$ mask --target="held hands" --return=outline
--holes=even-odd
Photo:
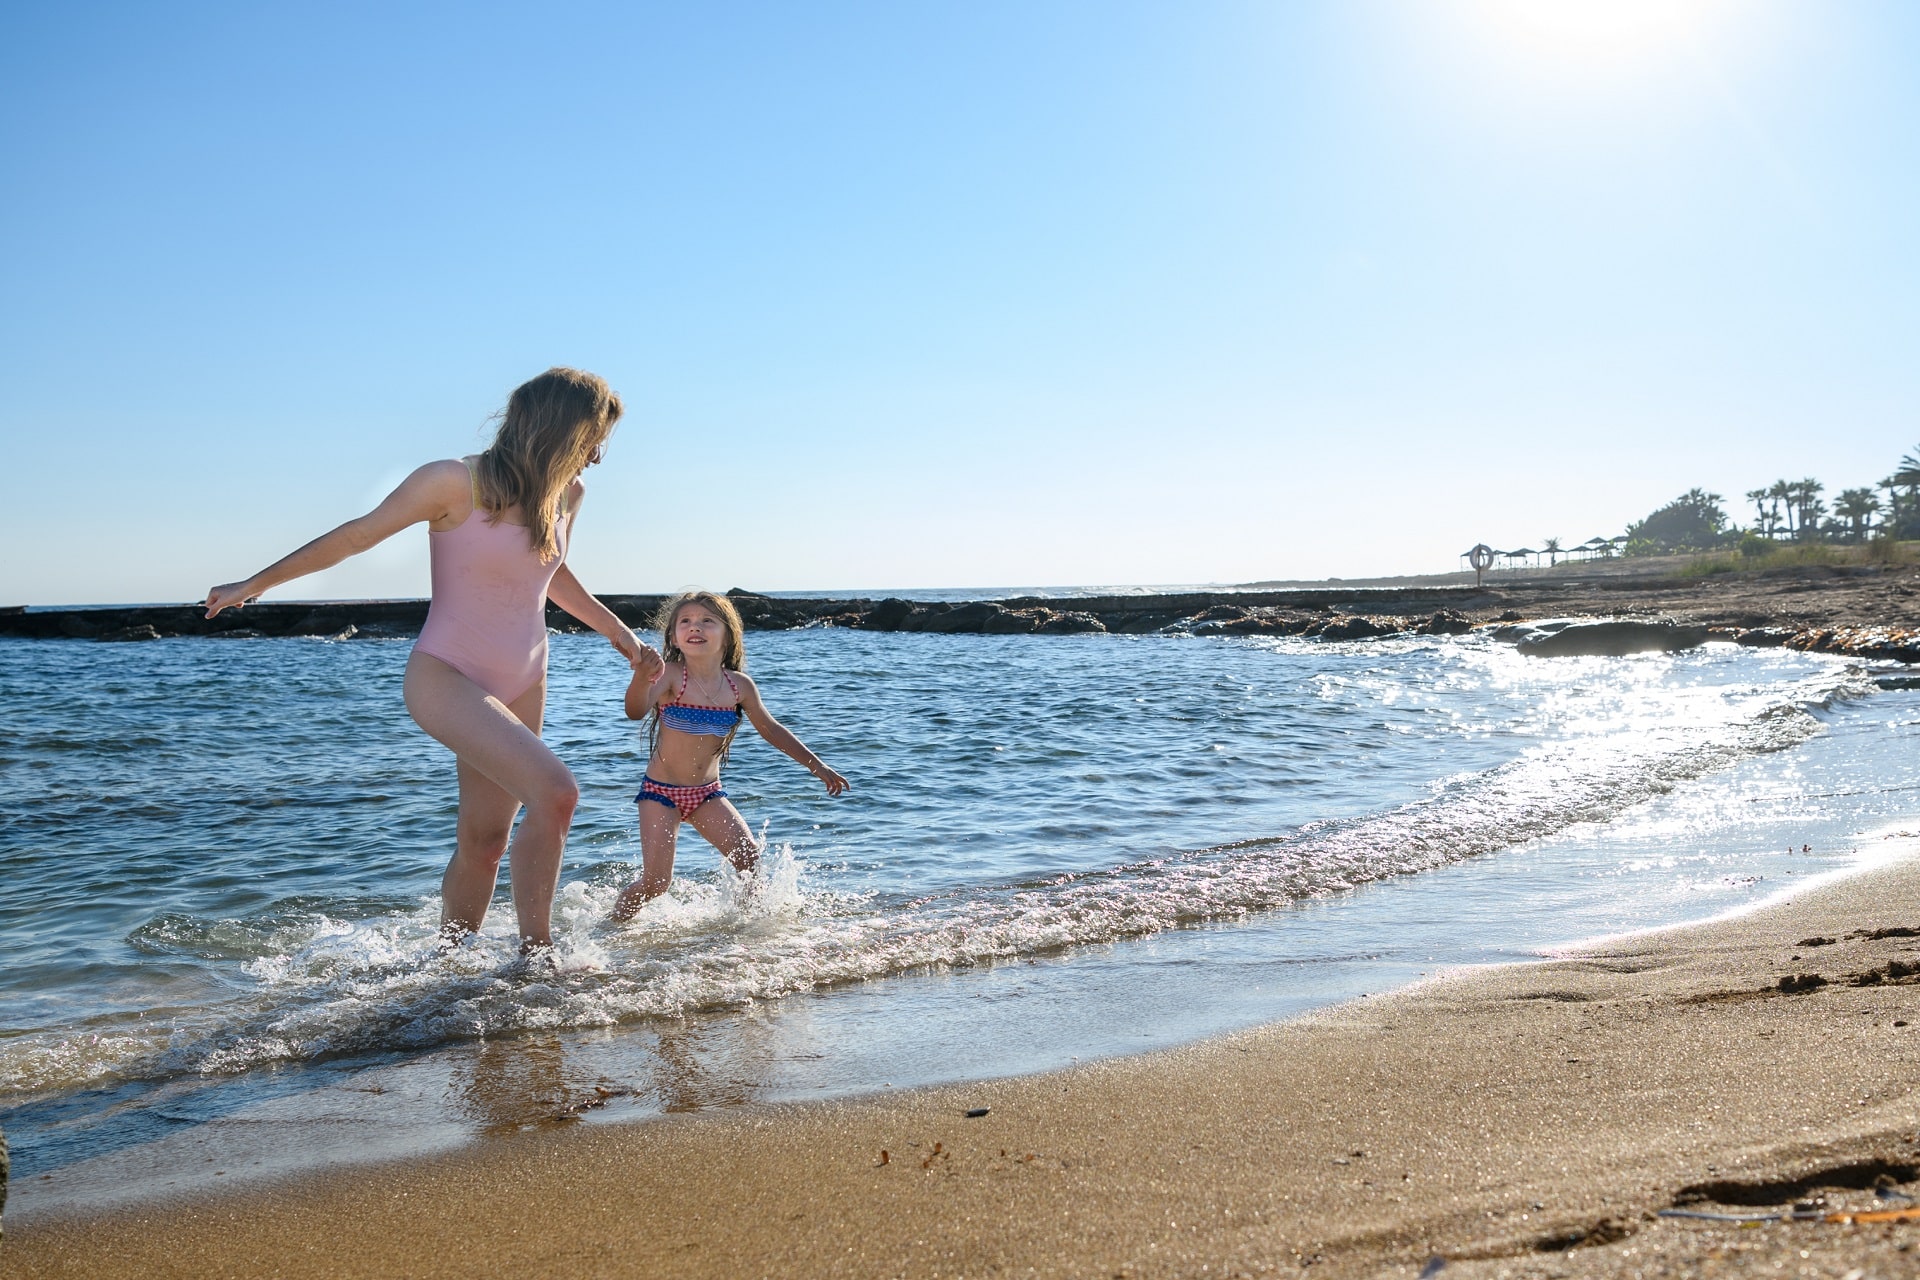
[[[809,772],[824,784],[829,795],[836,797],[849,789],[849,784],[845,778],[822,762],[817,762]]]
[[[639,639],[630,629],[623,628],[609,637],[610,642],[629,662],[631,668],[649,684],[664,671],[664,661],[657,651]]]
[[[218,585],[210,589],[204,602],[207,611],[204,616],[211,619],[227,608],[239,609],[254,601],[260,593],[251,578],[244,581]]]

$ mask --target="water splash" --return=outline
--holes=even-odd
[[[1675,695],[1644,711],[1588,717],[1580,734],[1537,744],[1505,764],[1436,781],[1427,797],[1361,817],[1314,821],[1268,836],[1046,876],[977,883],[918,895],[876,886],[855,891],[815,876],[790,842],[769,849],[753,875],[684,876],[624,926],[607,923],[614,897],[635,868],[605,861],[564,887],[557,905],[555,958],[531,966],[519,959],[508,910],[459,948],[440,947],[434,901],[285,899],[249,917],[214,920],[168,911],[136,929],[128,941],[155,954],[238,960],[250,991],[134,1024],[122,1013],[67,1031],[19,1036],[0,1053],[0,1088],[32,1093],[110,1081],[239,1072],[276,1062],[415,1051],[450,1042],[518,1033],[608,1027],[740,1005],[867,979],[1025,957],[1260,912],[1387,877],[1409,875],[1610,818],[1679,784],[1743,758],[1789,747],[1820,731],[1812,709],[1867,691],[1855,672],[1829,669],[1788,684]]]

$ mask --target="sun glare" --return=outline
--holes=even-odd
[[[1727,0],[1478,0],[1472,7],[1481,25],[1509,53],[1535,65],[1565,70],[1598,69],[1643,61],[1682,51],[1710,36],[1731,7]]]

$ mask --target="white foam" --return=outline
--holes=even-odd
[[[1363,818],[1313,823],[1281,835],[1031,882],[979,886],[916,898],[839,892],[810,882],[805,862],[790,843],[769,848],[753,875],[684,875],[624,926],[607,924],[620,876],[566,884],[555,907],[556,949],[551,965],[521,964],[509,907],[497,908],[484,933],[449,951],[439,947],[436,902],[367,919],[342,921],[318,910],[277,918],[271,929],[170,920],[153,945],[265,950],[240,966],[255,989],[238,1000],[178,1014],[167,1029],[109,1035],[22,1037],[0,1054],[0,1085],[28,1092],[109,1080],[241,1071],[271,1062],[401,1050],[513,1032],[609,1026],[744,1004],[836,984],[1044,953],[1258,912],[1383,878],[1418,873],[1614,816],[1674,786],[1742,758],[1791,746],[1820,731],[1809,709],[1866,691],[1852,671],[1833,668],[1780,688],[1683,688],[1656,699],[1597,697],[1572,678],[1547,691],[1529,688],[1532,714],[1579,726],[1499,767],[1443,780],[1426,799]],[[1533,678],[1503,649],[1475,655],[1493,680]],[[1615,683],[1648,677],[1615,661],[1603,670]]]

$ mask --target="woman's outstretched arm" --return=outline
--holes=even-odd
[[[247,579],[211,587],[205,601],[208,619],[229,607],[236,608],[286,582],[323,570],[374,546],[408,526],[422,521],[444,522],[462,518],[471,507],[470,486],[466,465],[456,459],[431,462],[415,470],[371,512],[345,523],[315,539]]]

